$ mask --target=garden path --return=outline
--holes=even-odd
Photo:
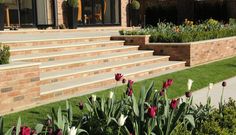
[[[236,100],[236,77],[234,77],[224,81],[228,84],[226,85],[224,92],[224,100],[227,102],[230,97],[235,100]],[[210,98],[211,96],[211,103],[214,107],[218,107],[218,104],[220,100],[222,91],[222,82],[221,82],[214,84],[213,88],[209,93]],[[193,93],[193,102],[197,104],[201,103],[205,104],[207,100],[208,87],[207,87]]]

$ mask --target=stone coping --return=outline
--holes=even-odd
[[[111,36],[114,37],[150,37],[152,35],[120,35],[118,36]]]
[[[0,72],[2,70],[6,70],[11,69],[20,68],[34,66],[41,65],[41,63],[37,63],[27,62],[15,62],[13,63],[0,65]]]
[[[109,38],[112,36],[98,36],[94,37],[96,36],[92,36],[90,37],[85,37],[71,38],[63,38],[59,39],[61,38],[50,39],[32,40],[18,41],[8,41],[0,42],[0,43],[4,44],[11,43],[22,43],[35,42],[39,42],[44,41],[42,42],[46,41],[44,42],[49,41],[56,41],[71,40],[83,39],[96,38]]]

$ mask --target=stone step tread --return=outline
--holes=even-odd
[[[12,52],[17,51],[21,51],[36,50],[49,49],[58,48],[73,47],[85,46],[89,46],[101,44],[105,44],[118,43],[124,43],[124,41],[99,41],[99,42],[97,41],[95,42],[81,42],[75,43],[65,44],[59,45],[61,44],[56,44],[44,45],[36,46],[24,47],[26,46],[21,47],[17,47],[11,48],[10,52],[11,51]]]
[[[50,72],[41,73],[41,77],[40,75],[41,80],[50,79],[54,78],[59,77],[70,75],[81,73],[93,71],[98,71],[103,69],[112,68],[128,65],[141,63],[155,60],[159,60],[167,58],[169,58],[169,56],[147,56],[145,57],[138,58],[123,60],[125,61],[109,62],[105,63],[96,65],[80,67],[81,68],[68,69],[60,71],[56,71]]]
[[[48,94],[54,92],[56,92],[72,88],[79,87],[85,85],[91,84],[93,83],[100,82],[114,78],[114,74],[117,73],[121,73],[127,76],[131,75],[136,74],[147,71],[151,71],[155,69],[159,69],[165,67],[167,67],[180,64],[184,64],[186,62],[176,61],[167,61],[169,62],[164,62],[156,64],[147,65],[125,69],[115,71],[106,73],[105,74],[97,75],[90,77],[78,78],[60,82],[55,83],[51,84],[43,85],[41,87],[41,94]]]
[[[109,47],[103,48],[105,47],[94,48],[88,49],[76,50],[64,51],[60,52],[56,52],[41,54],[37,54],[21,55],[17,55],[12,57],[11,60],[12,61],[27,60],[41,58],[47,58],[61,56],[75,55],[77,54],[90,53],[94,52],[115,50],[122,49],[122,50],[125,49],[130,49],[135,48],[139,49],[138,48],[137,46],[124,46],[118,47],[114,46],[116,47]]]
[[[57,66],[61,66],[70,64],[74,64],[78,63],[87,62],[93,61],[106,59],[120,57],[130,56],[140,54],[149,53],[153,53],[153,51],[147,50],[149,51],[145,50],[135,50],[133,51],[123,52],[119,52],[107,54],[103,54],[98,56],[94,56],[82,58],[77,58],[65,60],[51,61],[47,62],[43,62],[40,67],[41,68],[45,68]]]

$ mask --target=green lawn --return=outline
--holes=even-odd
[[[190,77],[194,81],[192,89],[195,90],[208,86],[210,82],[216,83],[229,78],[236,76],[236,57],[216,62],[209,64],[196,67],[184,70],[177,72],[164,75],[158,77],[135,83],[134,88],[134,93],[137,94],[139,90],[141,85],[146,84],[150,84],[151,80],[155,82],[155,88],[159,90],[162,86],[162,82],[167,79],[173,79],[174,83],[172,87],[168,90],[168,96],[171,98],[178,97],[184,94],[187,88],[187,81]],[[42,123],[47,118],[47,114],[51,112],[52,107],[58,108],[60,106],[65,108],[65,101],[58,102],[42,106],[27,110],[13,114],[8,115],[4,116],[5,129],[9,129],[12,125],[16,125],[16,121],[20,115],[22,119],[22,125],[25,125],[33,127],[38,123]],[[86,99],[89,95],[85,96],[69,99],[73,106],[74,115],[79,116],[81,112],[76,105],[81,101],[86,101]],[[121,95],[125,86],[121,86],[117,88],[116,93],[117,96]],[[96,93],[96,95],[103,96],[108,96],[108,90]]]

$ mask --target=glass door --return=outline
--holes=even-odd
[[[19,19],[20,21],[20,25],[24,27],[25,25],[25,27],[29,26],[33,26],[34,22],[34,12],[32,0],[19,0],[19,5],[20,19]]]

